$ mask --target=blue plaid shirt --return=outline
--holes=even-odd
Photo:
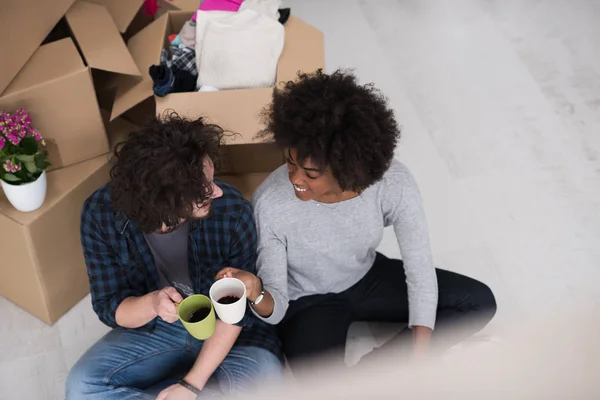
[[[117,328],[115,317],[117,308],[124,299],[131,296],[141,296],[158,289],[158,273],[153,256],[141,230],[121,212],[113,210],[109,187],[105,185],[90,196],[84,204],[81,217],[81,239],[89,277],[93,308],[100,320],[110,327]],[[212,213],[209,218],[190,222],[188,253],[188,269],[195,293],[207,295],[218,271],[227,265],[255,273],[256,253],[256,230],[251,206],[234,187],[224,182],[216,180],[217,185],[223,190],[223,195],[212,202]],[[249,309],[240,324],[243,328],[234,346],[254,346],[263,348],[282,358],[281,346],[274,327],[256,318]],[[156,323],[155,319],[141,328],[152,332]]]

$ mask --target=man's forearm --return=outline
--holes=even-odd
[[[239,326],[227,324],[217,319],[215,331],[213,335],[205,341],[193,367],[185,377],[185,380],[199,389],[202,389],[214,372],[227,356],[242,330]]]
[[[156,292],[152,292],[142,296],[136,297],[132,296],[127,298],[121,302],[116,311],[115,318],[118,325],[122,327],[134,329],[143,326],[152,320],[157,316],[154,306]]]

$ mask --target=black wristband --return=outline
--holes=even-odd
[[[183,379],[180,379],[178,383],[182,386],[189,390],[193,392],[194,394],[199,395],[201,394],[201,390],[200,390]]]

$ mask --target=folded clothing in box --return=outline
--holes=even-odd
[[[198,11],[196,21],[196,55],[198,67],[198,76],[197,87],[210,86],[220,89],[256,88],[273,86],[277,71],[277,64],[284,45],[284,28],[279,22],[263,14],[250,9],[234,13],[223,11]]]
[[[278,19],[279,17],[278,9],[282,6],[282,0],[207,0],[203,0],[198,9],[204,11],[229,11],[234,12],[239,10],[241,11],[245,9],[252,9],[260,13],[262,13],[274,19]],[[192,16],[192,20],[196,22],[196,15]]]
[[[161,114],[175,110],[179,115],[190,118],[207,117],[209,121],[220,125],[227,130],[238,134],[225,137],[228,166],[223,173],[235,176],[251,173],[270,172],[284,162],[283,152],[271,144],[262,143],[254,134],[265,127],[259,116],[261,111],[272,99],[273,87],[268,87],[232,90],[209,91],[206,85],[203,92],[173,93],[163,97],[152,96],[154,83],[149,73],[144,73],[141,80],[133,76],[123,75],[119,76],[115,98],[109,119],[114,120],[125,113],[128,120],[141,124],[143,118],[137,117],[139,111],[155,105],[156,108],[144,114]],[[298,71],[312,72],[324,65],[323,33],[296,17],[290,16],[282,27],[285,32],[283,50],[277,62],[276,73],[276,82],[284,82],[296,79]],[[166,38],[173,34],[177,35],[187,22],[191,20],[193,12],[174,11],[166,13],[142,30],[128,41],[128,48],[140,70],[145,71],[159,62]],[[245,67],[244,60],[239,60],[239,67]]]

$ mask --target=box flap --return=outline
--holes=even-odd
[[[141,75],[122,38],[108,10],[103,6],[85,1],[79,1],[70,8],[65,17],[82,52],[88,65],[93,68],[112,72],[139,76]]]
[[[160,62],[160,54],[165,42],[165,38],[168,22],[168,14],[165,14],[156,20],[132,37],[128,42],[127,46],[142,76],[140,77],[127,76],[123,75],[119,77],[117,84],[117,92],[111,114],[111,120],[117,117],[144,100],[153,95],[152,87],[153,83],[148,71],[149,67]]]
[[[194,12],[197,11],[202,1],[198,0],[167,0],[167,4],[181,11],[190,11]]]
[[[142,7],[135,16],[129,25],[125,33],[122,34],[123,40],[126,42],[132,37],[159,17],[158,15],[149,15],[144,9],[144,7]]]
[[[47,173],[47,192],[45,201],[42,207],[35,211],[26,213],[17,211],[8,201],[2,192],[0,195],[0,213],[1,213],[22,225],[28,225],[30,224],[50,209],[66,195],[72,191],[93,173],[104,166],[108,161],[107,155],[103,155],[72,166]]]
[[[58,41],[49,43],[38,48],[18,74],[7,88],[3,94],[5,96],[53,80],[86,69],[73,42],[69,37]]]
[[[144,0],[86,0],[94,3],[105,6],[111,15],[118,29],[121,33],[125,33],[128,27],[134,18],[144,2]]]
[[[308,72],[312,72],[319,68],[324,68],[324,42],[323,33],[319,30],[298,18],[291,15],[285,26],[285,38],[283,51],[278,63],[277,72],[277,80],[278,84],[292,80],[296,80],[298,71]]]
[[[48,34],[69,8],[76,0],[54,0],[50,1],[28,0],[0,0],[0,46],[0,53],[2,57],[0,64],[0,94],[4,90],[43,41]]]

